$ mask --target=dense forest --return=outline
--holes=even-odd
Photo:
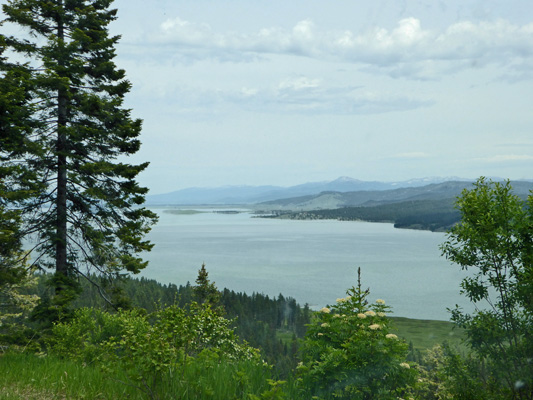
[[[281,294],[275,298],[259,293],[248,294],[226,289],[221,290],[217,304],[224,310],[224,317],[231,321],[230,325],[240,339],[261,350],[263,356],[270,364],[275,365],[277,370],[282,376],[296,366],[298,346],[306,331],[306,326],[310,323],[312,312],[307,305],[301,306],[292,297],[285,297]],[[114,288],[116,303],[120,303],[125,309],[144,309],[148,314],[172,305],[187,307],[197,299],[192,285],[162,284],[152,279],[124,277]],[[92,285],[87,281],[81,281],[81,294],[71,303],[74,309],[85,307],[104,309],[110,309],[110,305],[103,299],[99,291],[99,286]],[[35,294],[46,301],[51,296],[48,275],[37,275],[36,285],[32,288],[24,290],[24,294],[31,295]],[[90,279],[105,287],[105,283],[95,276]]]

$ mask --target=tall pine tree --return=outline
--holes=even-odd
[[[8,162],[13,158],[18,158],[26,152],[21,144],[22,137],[31,132],[31,106],[28,95],[23,83],[27,76],[25,69],[8,63],[7,59],[3,54],[6,48],[4,37],[0,35],[0,70],[7,71],[0,76],[0,150],[0,202],[0,294],[6,286],[16,284],[26,276],[20,231],[21,225],[20,210],[9,206],[14,201],[23,199],[32,193],[32,180],[29,175],[35,176],[25,164]],[[11,182],[20,182],[15,191]]]
[[[4,185],[8,190],[9,205],[18,209],[22,216],[24,235],[32,237],[32,262],[42,268],[55,271],[55,295],[74,285],[77,277],[91,271],[113,276],[125,271],[137,273],[148,264],[139,257],[140,252],[150,250],[153,245],[144,238],[157,216],[142,206],[147,189],[139,186],[135,178],[148,164],[133,165],[120,161],[140,149],[141,120],[132,118],[129,110],[123,107],[123,100],[131,85],[125,78],[125,71],[116,67],[114,60],[118,36],[110,36],[108,26],[116,17],[117,11],[109,8],[113,0],[10,0],[1,7],[6,18],[1,24],[14,24],[25,29],[29,35],[24,37],[4,36],[1,42],[13,56],[13,62],[1,62],[1,80],[10,84],[14,75],[18,84],[19,106],[2,115],[2,137],[6,139],[0,150],[0,160],[2,164]],[[15,118],[12,113],[20,113],[24,118]]]

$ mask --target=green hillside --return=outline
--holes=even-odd
[[[345,207],[336,209],[293,212],[276,212],[269,217],[293,219],[331,219],[343,221],[356,221],[385,222],[394,223],[395,227],[400,228],[421,229],[435,231],[444,231],[460,220],[460,213],[454,207],[454,200],[453,198],[438,200],[416,200],[362,207]]]

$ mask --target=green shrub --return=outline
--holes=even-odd
[[[345,399],[395,399],[405,394],[415,381],[417,373],[406,360],[408,344],[390,332],[390,320],[385,316],[389,309],[381,299],[370,305],[365,298],[369,295],[369,290],[361,291],[360,281],[358,287],[353,287],[347,291],[348,297],[338,299],[335,305],[323,308],[309,326],[302,349],[302,362],[298,367],[301,389],[310,399],[312,395]]]
[[[173,305],[148,315],[141,311],[122,311],[115,314],[93,309],[79,309],[70,321],[56,324],[53,329],[53,335],[49,343],[51,354],[87,363],[96,363],[113,379],[137,388],[152,398],[161,398],[161,393],[178,392],[185,387],[199,391],[205,376],[209,376],[209,371],[217,371],[215,375],[230,374],[227,379],[240,371],[243,375],[241,382],[248,382],[247,371],[254,371],[264,377],[259,381],[255,380],[254,387],[262,386],[267,390],[268,366],[261,361],[258,351],[239,341],[230,327],[231,321],[222,317],[209,306],[192,303],[188,311]],[[209,392],[209,384],[203,392]],[[197,375],[192,371],[203,372]],[[235,390],[242,390],[235,386]],[[248,367],[242,368],[245,363]]]
[[[145,317],[141,311],[130,311],[114,314],[94,308],[81,308],[76,310],[72,319],[68,322],[58,323],[53,326],[51,338],[48,341],[49,352],[60,357],[89,363],[95,362],[102,354],[102,344],[114,337],[121,337],[125,332],[124,320],[144,320]]]

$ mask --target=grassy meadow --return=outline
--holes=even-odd
[[[462,330],[449,321],[425,320],[411,319],[400,317],[392,317],[395,329],[398,336],[413,344],[414,349],[422,351],[442,343],[447,342],[451,345],[461,347],[464,338],[464,334]]]

